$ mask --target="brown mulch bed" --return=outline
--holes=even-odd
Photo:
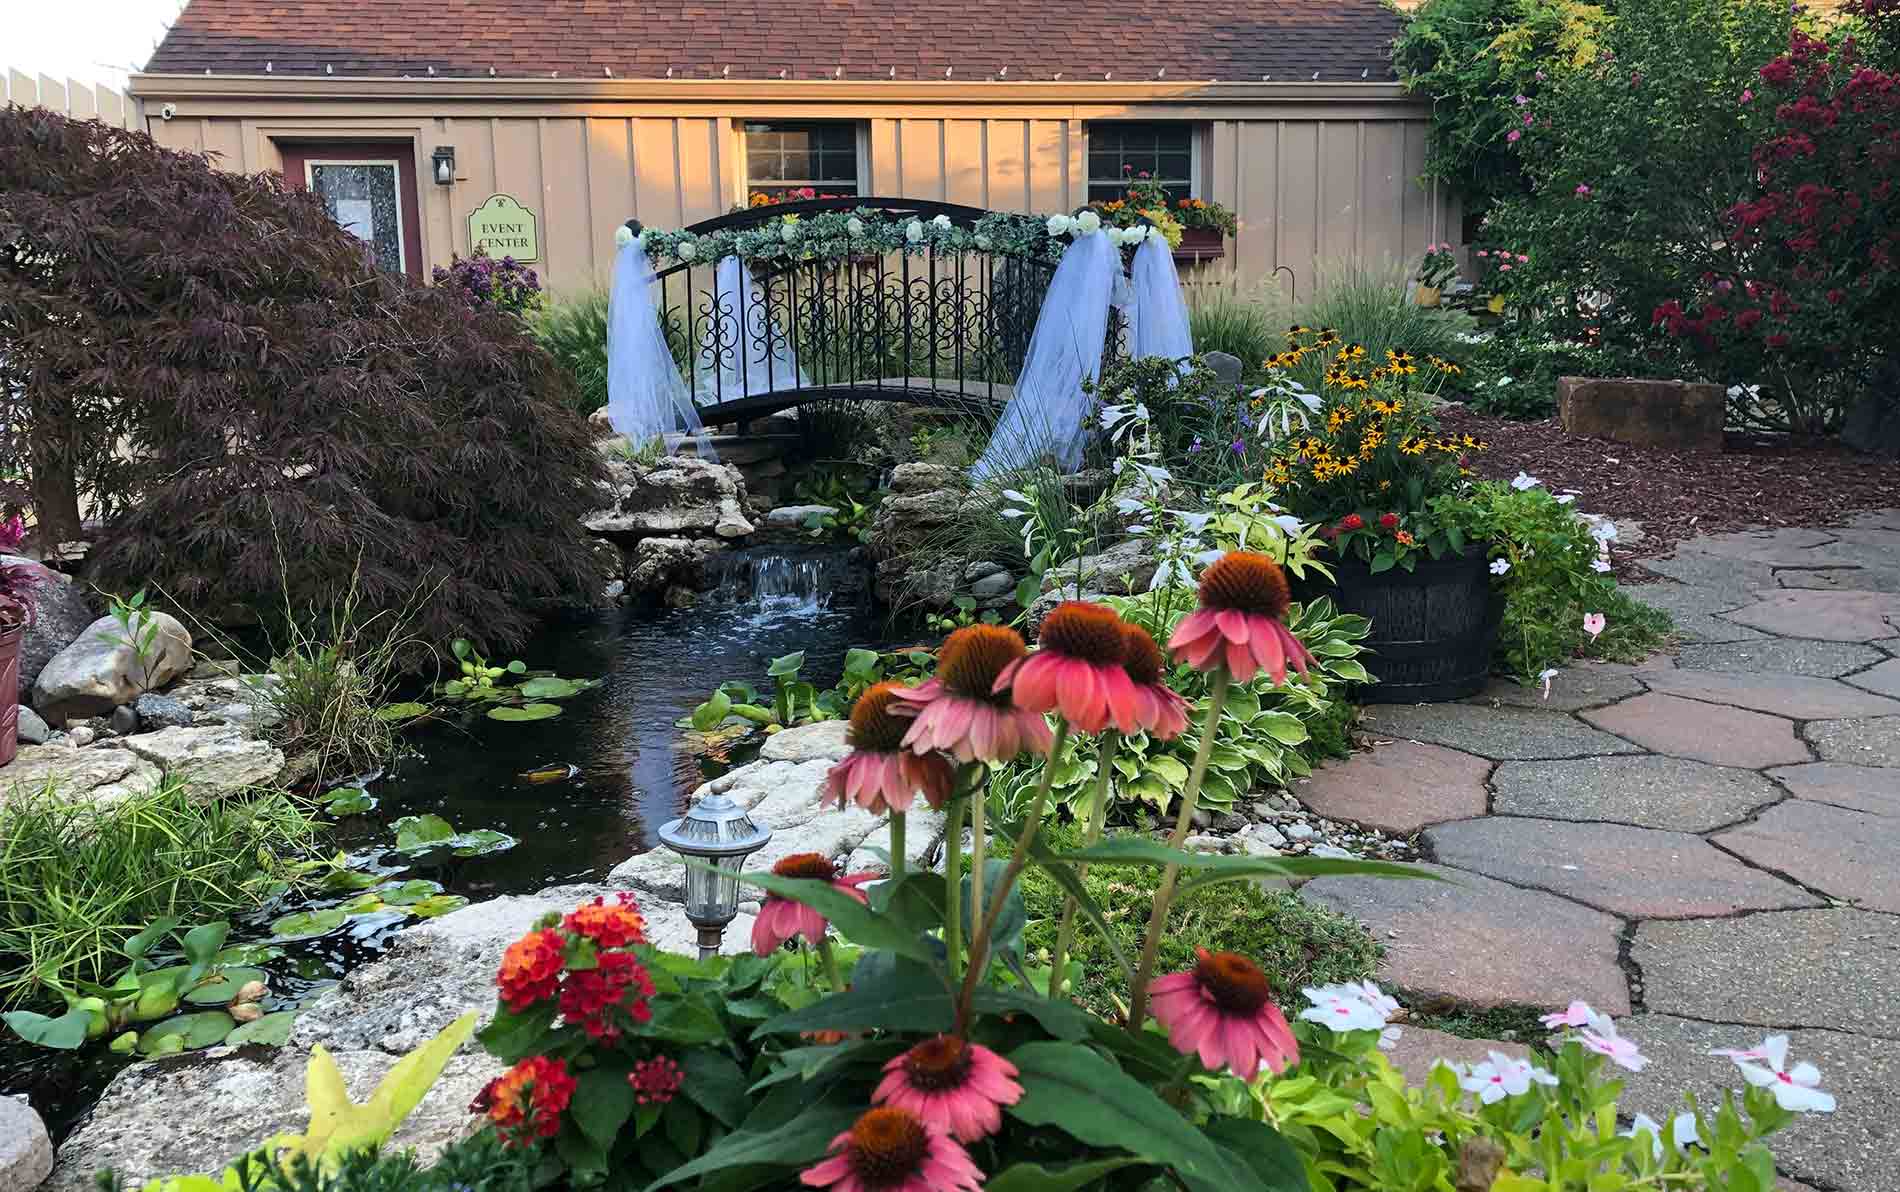
[[[1679,452],[1566,434],[1555,420],[1518,422],[1486,417],[1455,405],[1440,412],[1445,427],[1487,440],[1490,449],[1475,456],[1475,468],[1484,478],[1508,481],[1523,470],[1554,492],[1576,492],[1578,508],[1618,520],[1633,519],[1642,523],[1643,541],[1615,551],[1620,560],[1668,553],[1677,543],[1694,535],[1763,525],[1817,527],[1837,524],[1859,510],[1900,507],[1900,461],[1875,459],[1832,444],[1797,444],[1771,437],[1730,435],[1723,453]]]

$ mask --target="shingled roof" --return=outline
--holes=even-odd
[[[832,77],[840,66],[847,78],[943,79],[980,79],[1001,74],[1008,79],[1154,79],[1162,69],[1170,80],[1274,81],[1390,79],[1389,49],[1402,18],[1379,0],[1203,0],[1163,6],[1086,7],[1043,0],[961,0],[955,3],[891,3],[886,0],[735,0],[717,4],[614,0],[191,0],[146,67],[152,73],[274,74],[362,77],[567,77],[659,77],[759,79]]]

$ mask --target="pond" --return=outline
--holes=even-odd
[[[531,723],[500,723],[478,715],[435,722],[404,733],[404,751],[369,789],[379,802],[373,813],[343,820],[318,843],[329,850],[376,858],[392,842],[391,821],[406,815],[438,814],[460,831],[495,828],[518,841],[505,852],[396,870],[401,857],[380,857],[392,878],[425,878],[473,901],[605,878],[612,867],[653,845],[653,828],[680,813],[686,795],[708,775],[747,758],[748,745],[723,760],[695,755],[678,723],[723,680],[745,679],[769,691],[768,666],[774,657],[805,650],[804,677],[824,687],[837,678],[849,647],[884,643],[887,625],[866,594],[865,577],[840,547],[738,550],[720,559],[717,588],[694,607],[656,612],[608,611],[551,629],[518,653],[529,666],[572,678],[600,678],[600,686],[564,701],[561,717]],[[25,1046],[9,1032],[0,1046],[0,1093],[27,1094],[58,1141],[96,1100],[113,1074],[128,1061],[94,1044],[78,1054]],[[375,958],[397,931],[414,921],[396,911],[353,916],[341,929],[319,938],[282,944],[284,955],[264,963],[271,990],[266,1010],[289,1009],[314,997],[342,974]],[[290,911],[339,905],[348,893],[300,898],[233,923],[232,943],[268,939],[271,920]],[[521,775],[562,765],[573,769],[565,780],[535,783]]]

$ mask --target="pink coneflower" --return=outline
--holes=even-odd
[[[896,697],[915,707],[914,720],[901,743],[919,754],[942,750],[962,761],[1008,762],[1023,752],[1048,753],[1054,737],[1042,715],[1016,706],[1007,690],[997,694],[994,686],[1006,668],[1026,655],[1026,646],[1018,633],[1001,626],[975,625],[952,632],[938,652],[937,676],[917,687],[897,690]]]
[[[1168,647],[1180,659],[1205,672],[1224,665],[1236,681],[1247,682],[1264,669],[1277,685],[1284,682],[1288,665],[1304,676],[1312,659],[1306,649],[1281,621],[1290,606],[1290,588],[1281,567],[1266,556],[1251,552],[1233,551],[1211,565],[1202,575],[1199,592],[1200,607],[1177,626]]]
[[[834,1187],[839,1192],[981,1192],[982,1174],[961,1145],[948,1135],[931,1131],[915,1114],[897,1107],[879,1107],[862,1114],[849,1130],[832,1139],[829,1157],[801,1173],[801,1182],[811,1187]]]
[[[1138,707],[1134,687],[1122,665],[1121,617],[1104,605],[1079,601],[1062,601],[1044,617],[1038,635],[1038,651],[1008,664],[996,680],[997,691],[1009,690],[1017,707],[1040,713],[1056,711],[1078,731],[1098,733],[1112,721],[1123,732],[1135,731]]]
[[[824,939],[828,922],[815,908],[769,892],[754,923],[752,946],[758,956],[768,956],[790,939],[801,937],[814,946]],[[868,871],[840,877],[834,862],[818,853],[802,853],[788,856],[773,865],[772,873],[778,877],[827,881],[835,888],[863,902],[867,899],[857,887],[867,881],[876,880],[880,875]]]
[[[1169,740],[1186,730],[1188,706],[1185,699],[1165,684],[1165,661],[1160,648],[1145,629],[1125,622],[1122,629],[1123,643],[1123,667],[1135,688],[1138,704],[1137,722],[1140,728],[1156,739]]]
[[[872,1096],[873,1102],[909,1111],[927,1124],[965,1143],[973,1143],[1001,1129],[1001,1107],[1017,1103],[1024,1091],[1015,1079],[1018,1068],[989,1049],[948,1034],[921,1042],[886,1063],[883,1078]]]
[[[852,707],[847,739],[853,750],[831,768],[826,778],[826,795],[837,797],[841,808],[847,799],[873,814],[909,811],[919,790],[931,808],[941,808],[953,790],[956,770],[946,757],[936,752],[920,754],[905,748],[902,741],[912,725],[910,720],[899,715],[901,686],[882,682],[865,691]]]
[[[1212,953],[1199,948],[1196,968],[1156,979],[1151,986],[1152,1011],[1157,1022],[1168,1029],[1170,1043],[1184,1054],[1198,1053],[1203,1066],[1212,1072],[1227,1068],[1242,1079],[1251,1079],[1264,1064],[1276,1073],[1299,1061],[1298,1045],[1282,1012],[1272,1003],[1270,987],[1262,971],[1247,958],[1231,952]]]

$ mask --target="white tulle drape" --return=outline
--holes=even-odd
[[[682,432],[696,437],[702,458],[714,458],[711,446],[662,330],[653,296],[654,272],[637,237],[623,246],[616,257],[608,320],[608,417],[614,429],[637,445],[671,433]]]
[[[704,323],[694,361],[696,390],[703,401],[725,401],[808,385],[790,340],[765,304],[765,295],[742,260],[729,254],[718,262],[710,317]],[[770,352],[764,351],[769,332]]]
[[[979,480],[1050,457],[1066,472],[1079,466],[1088,431],[1088,413],[1092,400],[1082,389],[1083,380],[1099,376],[1111,302],[1121,270],[1119,250],[1099,231],[1073,240],[1054,273],[1011,398],[982,457],[972,467],[972,476]]]
[[[1147,236],[1136,250],[1131,270],[1134,299],[1130,309],[1130,349],[1132,358],[1159,357],[1169,359],[1182,359],[1193,354],[1189,315],[1171,250],[1163,237],[1157,233]]]

